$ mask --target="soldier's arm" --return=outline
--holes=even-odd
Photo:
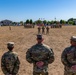
[[[18,57],[17,58],[17,59],[14,65],[14,68],[12,72],[13,74],[17,74],[19,70],[20,65],[20,61]]]
[[[51,64],[53,62],[54,62],[55,57],[54,59],[54,53],[52,49],[50,49],[48,55],[49,55],[48,59],[48,63]]]
[[[1,68],[4,74],[9,74],[6,68],[5,63],[5,59],[4,54],[1,59]]]
[[[62,53],[61,57],[61,61],[63,64],[64,65],[70,67],[72,65],[68,62],[67,57],[67,53],[66,48]]]
[[[33,63],[35,61],[33,61],[31,56],[30,49],[28,49],[28,51],[26,53],[26,59],[29,63]]]

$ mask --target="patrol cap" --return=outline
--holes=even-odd
[[[9,47],[14,47],[14,42],[8,42],[7,45]]]
[[[38,34],[37,37],[37,39],[42,39],[42,35],[40,34]]]
[[[71,36],[71,39],[69,39],[75,42],[76,42],[76,36]]]

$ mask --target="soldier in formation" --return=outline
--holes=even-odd
[[[72,36],[70,40],[70,44],[72,45],[64,49],[64,51],[62,53],[61,60],[64,66],[64,75],[76,75],[76,36]]]
[[[5,75],[17,75],[17,74],[19,70],[20,63],[17,53],[13,51],[14,46],[14,42],[8,42],[7,47],[9,51],[3,54],[2,58],[1,59],[1,68],[4,74]]]
[[[11,30],[11,26],[9,26],[9,30]]]
[[[46,27],[42,26],[42,34],[45,34],[45,28]]]
[[[45,34],[45,28],[46,30],[46,34],[49,34],[49,27],[48,26],[46,27],[42,26],[42,29],[39,25],[38,30],[38,34],[41,34],[41,28],[42,30],[42,34]]]
[[[48,46],[42,43],[43,42],[43,38],[42,35],[38,34],[37,37],[37,44],[33,45],[32,47],[27,50],[26,55],[26,59],[29,63],[33,63],[33,75],[49,75],[48,70],[48,64],[49,64],[53,63],[54,59],[54,53],[52,49]]]
[[[49,27],[47,25],[46,30],[46,34],[49,34]]]
[[[39,25],[38,30],[38,34],[42,33],[41,32],[41,27]]]

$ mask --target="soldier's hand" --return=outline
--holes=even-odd
[[[36,64],[39,68],[43,66],[44,64],[44,62],[42,61],[37,62]]]
[[[73,65],[71,68],[71,70],[76,71],[76,65]]]

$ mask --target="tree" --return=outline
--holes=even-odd
[[[71,19],[68,19],[68,21],[73,21],[73,18],[69,18]]]
[[[68,21],[68,24],[72,24],[73,26],[74,22],[72,21]]]
[[[14,26],[18,23],[16,22],[12,22],[12,26],[13,24]]]
[[[63,20],[60,20],[60,24],[64,23],[63,22]]]
[[[41,20],[37,20],[36,23],[37,24],[41,24],[43,22]]]
[[[51,24],[51,21],[48,21],[47,23],[48,25]]]
[[[71,19],[67,19],[69,20],[67,21],[69,25],[70,24],[75,25],[76,19],[72,18],[69,18]]]
[[[29,24],[30,22],[28,18],[26,21],[26,24]]]
[[[56,21],[53,22],[56,24]]]
[[[20,21],[20,24],[23,25],[25,23],[22,21]]]
[[[42,22],[45,24],[47,24],[47,21],[45,20]]]
[[[66,21],[62,20],[60,20],[60,24],[66,24]]]
[[[53,19],[50,23],[53,24],[54,23]]]
[[[31,25],[33,22],[31,18],[29,22],[30,22]]]

